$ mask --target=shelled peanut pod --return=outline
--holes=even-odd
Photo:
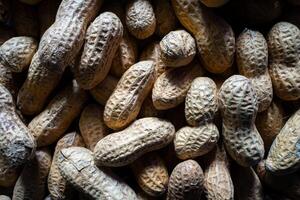
[[[72,197],[74,192],[74,188],[71,188],[70,184],[66,182],[66,180],[62,177],[58,168],[58,155],[61,149],[66,148],[73,146],[84,146],[84,143],[81,136],[77,133],[75,132],[71,132],[62,137],[56,144],[52,162],[47,181],[48,189],[50,193],[50,198],[55,199],[53,200],[63,199],[67,199]]]
[[[219,91],[219,105],[223,120],[222,125],[222,132],[224,144],[229,155],[240,165],[244,166],[244,167],[256,165],[264,157],[264,150],[263,141],[255,126],[255,122],[258,106],[256,93],[249,79],[240,75],[233,75],[224,82]]]
[[[273,96],[273,91],[271,78],[268,71],[268,47],[267,42],[264,37],[260,32],[251,30],[246,28],[240,35],[237,40],[236,58],[240,74],[245,76],[250,79],[258,98],[258,112],[261,112],[265,110],[270,106]]]
[[[144,118],[137,120],[124,130],[110,134],[99,141],[95,147],[93,153],[96,165],[99,166],[106,166],[115,167],[124,166],[131,163],[143,155],[151,151],[157,150],[162,148],[166,146],[173,141],[175,132],[175,128],[171,123],[166,120],[161,119],[153,117]]]
[[[87,149],[80,147],[69,147],[61,150],[58,155],[58,166],[59,170],[62,175],[71,185],[82,193],[86,195],[90,198],[97,199],[105,199],[128,200],[136,200],[137,198],[135,192],[124,182],[111,173],[108,169],[97,168],[94,161],[91,151]]]
[[[235,38],[234,33],[230,25],[223,19],[213,13],[209,10],[197,0],[172,0],[172,4],[178,19],[185,28],[194,35],[197,44],[201,62],[205,69],[212,73],[222,73],[228,69],[233,64],[235,52]]]
[[[62,1],[56,15],[56,20],[41,38],[38,50],[34,56],[30,65],[27,77],[19,92],[17,104],[23,114],[32,115],[37,114],[41,112],[47,99],[50,94],[58,84],[66,67],[72,63],[82,47],[87,26],[95,17],[100,7],[102,0],[71,0],[69,1]]]

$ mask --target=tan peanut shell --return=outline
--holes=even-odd
[[[228,2],[230,0],[200,0],[205,6],[210,7],[218,7],[222,6]]]
[[[9,68],[5,66],[0,63],[0,84],[7,88],[13,97],[15,99],[17,95],[18,91],[17,84],[15,80],[12,72]]]
[[[34,137],[35,137],[38,147],[45,146],[49,145],[57,141],[61,135],[65,132],[72,122],[80,113],[83,107],[83,105],[87,99],[87,95],[85,91],[79,87],[75,80],[71,82],[57,94],[48,105],[45,110],[38,115],[29,123],[28,127]]]
[[[284,125],[285,120],[284,122],[285,113],[281,104],[279,101],[275,100],[274,102],[273,100],[269,108],[263,112],[259,113],[258,114],[256,118],[256,126],[264,142],[265,149],[268,150],[271,146],[274,140],[279,133],[281,129],[282,129]]]
[[[269,58],[270,62],[269,71],[272,81],[274,89],[275,94],[280,98],[287,101],[300,99],[300,30],[294,25],[287,22],[279,22],[273,26],[268,35]]]
[[[52,159],[50,150],[46,148],[41,148],[43,149],[40,149],[35,152],[35,156],[30,162],[26,164],[16,183],[14,187],[13,195],[12,199],[15,200],[22,200],[27,199],[38,200],[42,200],[46,193],[46,188],[47,178],[50,168]]]
[[[109,71],[115,54],[121,41],[123,34],[123,26],[119,18],[114,13],[110,12],[104,12],[97,17],[91,24],[88,28],[86,34],[85,39],[85,43],[83,51],[79,65],[75,68],[75,77],[78,83],[82,88],[87,89],[91,89],[104,80]]]
[[[204,71],[201,66],[197,62],[193,62],[187,66],[174,69],[170,69],[165,72],[161,75],[158,78],[155,82],[152,92],[152,97],[153,103],[156,109],[161,110],[165,110],[173,108],[177,106],[184,101],[187,93],[190,87],[192,82],[195,78],[204,74]]]
[[[161,51],[160,47],[159,42],[155,41],[156,42],[151,43],[144,48],[141,53],[140,60],[151,60],[154,62],[155,66],[156,75],[156,79],[163,73],[167,70],[167,68],[164,62],[162,61],[161,56]]]
[[[185,114],[186,120],[190,126],[197,126],[206,122],[212,122],[218,110],[218,104],[217,87],[213,80],[207,77],[199,77],[194,79],[190,87],[186,96],[185,103]]]
[[[129,200],[136,200],[137,198],[135,192],[125,183],[105,169],[99,168],[96,167],[91,151],[87,149],[80,147],[70,147],[61,150],[58,155],[58,165],[60,172],[65,179],[74,187],[82,193],[93,199],[102,199]]]
[[[151,152],[147,154],[146,154],[132,163],[131,168],[135,176],[135,178],[140,187],[142,188],[144,192],[151,196],[160,196],[164,194],[166,192],[168,184],[169,177],[167,168],[164,162],[157,152]]]
[[[264,150],[263,141],[254,125],[258,107],[257,100],[257,96],[250,80],[244,76],[238,75],[233,75],[224,82],[219,91],[219,106],[223,118],[222,127],[223,140],[227,151],[232,158],[240,165],[247,167],[257,164],[264,156]]]
[[[226,153],[223,147],[217,147],[217,149],[212,153],[212,157],[210,161],[209,162],[208,166],[205,170],[204,175],[204,185],[205,195],[207,200],[234,200],[234,193],[235,193],[233,184],[229,169],[229,165]]]
[[[138,39],[145,39],[149,37],[154,33],[156,26],[156,20],[154,11],[152,6],[149,0],[131,0],[127,2],[126,7],[126,23],[128,31],[134,36]]]
[[[48,189],[50,193],[50,197],[54,200],[67,199],[71,197],[71,196],[74,191],[71,187],[61,175],[59,170],[58,167],[58,155],[61,149],[66,148],[73,146],[84,146],[84,143],[81,136],[76,132],[71,132],[62,137],[57,143],[55,149],[52,162],[47,181]]]
[[[204,155],[213,149],[216,145],[219,139],[219,132],[216,126],[212,123],[205,123],[205,124],[195,127],[191,127],[187,126],[182,128],[177,131],[175,136],[174,143],[175,150],[177,157],[184,160],[187,159],[196,158],[196,157]]]
[[[184,66],[190,63],[194,58],[196,54],[196,44],[194,39],[187,31],[183,30],[175,30],[177,31],[172,31],[162,38],[161,42],[160,40],[161,57],[166,66],[171,67],[179,67]]]
[[[264,195],[262,183],[261,183],[259,178],[255,171],[250,167],[244,167],[236,165],[234,165],[231,170],[232,172],[232,178],[234,186],[235,195],[235,199],[238,200],[264,200]]]
[[[35,143],[34,139],[30,133],[28,129],[17,114],[13,98],[9,91],[2,85],[0,83],[0,107],[1,111],[0,120],[0,132],[1,130],[0,139],[0,184],[6,186],[5,179],[9,178],[7,184],[9,185],[15,180],[17,172],[15,170],[27,162],[33,156],[35,149]]]
[[[103,138],[105,136],[109,134],[109,132],[108,128],[105,124],[103,119],[103,115],[104,109],[103,107],[96,104],[88,104],[83,110],[81,114],[79,122],[79,126],[80,132],[87,147],[89,149],[92,151],[99,140]]]
[[[104,112],[104,120],[107,126],[112,129],[116,130],[124,128],[130,124],[137,116],[139,112],[143,102],[151,90],[154,82],[155,76],[154,61],[140,61],[132,66],[124,73],[122,77],[119,81],[115,89],[109,98],[106,104]]]
[[[170,177],[168,187],[167,200],[200,200],[203,189],[204,177],[202,169],[198,163],[196,161],[192,160],[188,160],[178,164],[173,170]]]
[[[157,150],[166,146],[174,139],[175,129],[173,125],[169,122],[165,120],[158,118],[152,117],[147,118],[143,118],[135,121],[127,128],[122,131],[113,133],[105,137],[98,142],[95,148],[93,153],[96,165],[99,166],[109,166],[113,167],[124,166],[131,163],[137,159],[141,156],[151,151]]]
[[[118,83],[118,79],[113,76],[109,75],[107,75],[105,79],[100,83],[89,91],[90,93],[97,102],[103,106],[105,106],[107,101],[113,92]]]
[[[289,119],[276,137],[271,147],[266,160],[266,169],[271,172],[275,174],[288,174],[298,170],[300,167],[300,113],[300,109],[294,113]]]
[[[237,40],[236,58],[240,74],[245,76],[250,79],[258,98],[258,112],[261,112],[265,110],[270,106],[273,96],[272,82],[268,70],[268,47],[267,42],[264,37],[260,32],[251,30],[246,28],[240,35]]]
[[[103,0],[69,0],[67,1],[63,0],[57,12],[55,23],[49,28],[41,38],[38,50],[34,56],[30,65],[27,77],[19,92],[17,104],[23,114],[32,115],[41,112],[48,97],[53,90],[57,85],[66,67],[71,64],[79,52],[84,41],[85,32],[88,25],[96,15]]]
[[[38,43],[37,45],[37,41],[33,38],[24,36],[19,36],[21,37],[14,37],[6,41],[0,48],[0,63],[11,70],[13,72],[21,72],[27,69],[27,68],[30,64],[32,58],[37,49]]]
[[[208,71],[212,73],[222,73],[232,66],[234,60],[235,46],[235,40],[234,33],[230,25],[226,21],[219,17],[215,15],[203,5],[201,3],[199,0],[172,0],[173,7],[178,18],[182,25],[189,31],[193,34],[197,44],[200,56],[201,62]]]

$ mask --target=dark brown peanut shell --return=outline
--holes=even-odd
[[[229,164],[226,153],[224,149],[224,147],[217,147],[217,149],[211,154],[212,156],[210,159],[208,166],[205,170],[204,175],[204,183],[205,195],[207,200],[234,200],[234,187],[232,181],[232,180],[229,169]]]
[[[170,69],[165,72],[160,76],[158,78],[155,82],[154,87],[152,91],[152,97],[153,103],[156,109],[161,110],[165,110],[173,108],[177,106],[184,101],[187,93],[190,87],[192,82],[195,78],[204,74],[204,71],[199,63],[193,62],[187,66],[174,69]]]
[[[130,124],[137,116],[139,112],[143,102],[150,92],[152,88],[153,84],[155,80],[155,76],[154,61],[140,61],[132,66],[125,72],[120,80],[117,85],[115,89],[109,98],[106,104],[104,112],[104,120],[107,126],[112,129],[116,130],[124,128]]]
[[[52,156],[51,158],[51,153],[48,148],[44,148],[40,149],[35,152],[35,156],[30,162],[26,164],[14,188],[12,200],[22,200],[26,199],[35,200],[42,200],[46,193],[46,189],[47,177],[50,169]]]
[[[50,170],[48,177],[48,191],[49,189],[51,199],[55,200],[68,199],[71,197],[74,192],[73,188],[71,188],[71,187],[61,175],[58,168],[58,155],[61,149],[66,148],[73,146],[84,146],[84,143],[81,136],[77,133],[75,132],[71,132],[62,137],[57,143],[56,145]]]
[[[210,7],[218,7],[222,6],[228,2],[230,0],[200,0],[205,6]]]
[[[273,26],[268,35],[269,58],[270,62],[269,71],[272,81],[274,89],[275,94],[280,98],[287,101],[300,99],[300,30],[294,25],[287,22],[279,22]]]
[[[196,161],[192,160],[188,160],[178,164],[173,170],[171,174],[168,186],[167,200],[200,200],[203,189],[204,177],[202,169],[198,163]]]
[[[275,174],[287,174],[292,173],[296,171],[300,168],[300,108],[296,113],[291,116],[279,133],[276,137],[271,147],[266,160],[266,169],[271,172]]]
[[[30,65],[27,78],[19,91],[17,104],[23,114],[31,115],[36,114],[41,112],[48,97],[59,82],[66,67],[72,63],[82,47],[87,26],[93,19],[96,15],[100,7],[102,0],[69,0],[67,1],[63,0],[58,10],[55,23],[49,28],[41,38],[38,50],[34,56]]]
[[[37,142],[38,147],[42,146],[46,146],[51,144],[57,141],[61,135],[65,132],[72,122],[80,113],[83,107],[83,105],[87,99],[87,95],[85,91],[79,87],[75,80],[71,82],[62,90],[56,95],[48,105],[45,110],[38,115],[29,123],[28,127],[32,134],[35,138]]]
[[[162,148],[168,145],[174,138],[175,133],[175,129],[173,125],[169,122],[165,120],[153,117],[143,118],[135,121],[127,128],[122,131],[110,134],[99,141],[96,146],[94,150],[94,156],[95,162],[97,166],[109,166],[113,167],[124,166],[131,163],[137,159],[141,156],[151,151],[157,150]]]
[[[100,139],[109,134],[109,130],[107,126],[105,124],[103,119],[103,115],[104,109],[103,107],[96,104],[88,104],[83,110],[80,117],[79,124],[80,132],[82,136],[87,148],[93,151],[95,146]]]
[[[82,193],[93,199],[114,200],[137,200],[135,192],[125,183],[105,169],[99,168],[96,167],[91,151],[87,149],[80,147],[70,147],[61,150],[58,155],[58,165],[60,172],[65,179],[74,187]]]
[[[82,88],[87,89],[91,89],[104,80],[109,71],[115,54],[121,41],[123,34],[123,26],[119,18],[114,13],[110,12],[104,12],[97,17],[91,24],[88,28],[86,34],[85,39],[85,43],[83,51],[79,65],[75,68],[75,77],[78,83]]]
[[[116,87],[118,83],[118,79],[113,76],[109,75],[107,75],[105,79],[99,84],[93,88],[89,91],[90,93],[97,102],[103,106],[105,106],[107,101],[113,92]]]
[[[225,147],[229,154],[238,164],[246,167],[249,166],[255,165],[264,157],[264,150],[263,141],[254,125],[258,107],[257,100],[257,96],[250,80],[244,76],[238,75],[233,75],[224,82],[219,91],[219,105],[223,118],[222,127],[223,131],[222,131]]]
[[[237,63],[239,70],[240,74],[245,76],[250,79],[258,98],[258,112],[261,112],[265,110],[270,106],[273,96],[272,82],[268,70],[268,47],[267,42],[264,37],[260,32],[247,29],[245,29],[240,35],[237,40],[237,47],[236,51]]]
[[[201,3],[199,0],[172,0],[173,7],[178,18],[182,25],[189,31],[194,35],[197,44],[200,57],[201,61],[203,65],[209,72],[216,73],[222,73],[228,69],[233,64],[235,51],[235,40],[234,33],[230,25],[226,21],[219,17],[215,15],[203,5]]]

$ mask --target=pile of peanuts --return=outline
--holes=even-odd
[[[246,200],[300,200],[300,0],[67,0],[0,0],[0,200],[89,200]]]

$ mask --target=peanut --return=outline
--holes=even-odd
[[[196,62],[192,62],[191,64],[187,66],[174,69],[170,69],[165,72],[160,76],[158,78],[155,82],[154,87],[152,91],[152,97],[153,103],[156,109],[161,110],[165,110],[173,108],[177,106],[184,101],[189,88],[190,88],[192,82],[195,78],[204,74],[204,71],[200,65]]]
[[[43,148],[41,149],[36,151],[34,159],[27,163],[18,179],[18,180],[14,188],[12,200],[22,200],[27,199],[42,200],[45,195],[46,190],[47,177],[50,169],[51,163],[51,154],[48,148]]]
[[[192,160],[188,160],[178,164],[173,170],[171,174],[168,187],[167,200],[200,200],[203,189],[204,177],[202,169],[200,166],[196,161]]]
[[[96,146],[97,142],[105,136],[109,134],[109,132],[108,128],[105,124],[103,118],[103,116],[104,108],[96,104],[88,104],[84,109],[81,114],[80,120],[79,121],[79,125],[80,131],[87,148],[93,151],[95,146]]]
[[[55,200],[63,199],[67,199],[71,197],[72,195],[73,190],[63,177],[61,175],[58,168],[58,155],[61,149],[73,146],[84,146],[84,143],[81,136],[77,133],[75,132],[71,132],[62,137],[57,143],[55,149],[51,166],[48,177],[48,189],[50,193],[51,198]]]
[[[266,169],[271,172],[277,174],[288,174],[297,171],[300,167],[300,155],[299,157],[300,151],[300,109],[294,113],[288,120],[283,127],[280,132],[276,137],[271,147],[266,160]]]
[[[287,101],[300,99],[300,30],[296,26],[286,22],[279,22],[273,26],[268,35],[268,41],[270,61],[270,68],[269,70],[271,77],[275,93],[278,97],[282,99]]]
[[[0,195],[0,200],[10,200],[12,199],[8,196],[4,195]]]
[[[164,63],[169,67],[177,67],[184,66],[190,63],[193,59],[196,54],[196,46],[194,38],[187,32],[184,30],[175,30],[177,31],[173,31],[169,32],[166,36],[164,36],[160,43],[161,53],[161,57]]]
[[[153,152],[146,154],[134,162],[131,166],[132,170],[139,185],[148,195],[153,196],[160,196],[164,194],[166,192],[169,178],[168,172],[163,160],[160,157],[157,153]]]
[[[251,80],[252,85],[253,85],[258,98],[258,112],[261,112],[265,110],[270,106],[273,96],[273,92],[271,78],[268,71],[268,48],[267,43],[264,37],[260,32],[254,31],[247,29],[245,29],[240,35],[237,40],[237,45],[236,43],[237,48],[236,52],[237,58],[237,62],[240,74],[245,76]]]
[[[76,67],[75,72],[75,77],[78,83],[82,88],[87,89],[91,89],[104,80],[109,71],[116,51],[121,41],[123,34],[123,26],[120,20],[114,13],[108,12],[104,12],[97,17],[91,24],[88,28],[86,33],[84,49],[80,60],[80,64]]]
[[[207,200],[233,200],[234,198],[234,188],[231,177],[229,169],[229,165],[226,153],[223,147],[221,146],[222,147],[217,147],[216,151],[213,152],[211,160],[209,162],[208,166],[205,170],[204,175],[204,183],[205,195]]]
[[[72,122],[80,113],[87,98],[86,92],[81,89],[76,82],[77,81],[73,81],[70,83],[57,94],[48,105],[45,110],[38,115],[29,123],[28,127],[34,137],[35,137],[38,147],[45,146],[49,145],[57,141],[61,135],[65,132]]]
[[[230,68],[233,63],[235,50],[235,40],[233,31],[230,25],[226,21],[210,12],[208,9],[197,0],[172,0],[173,7],[178,18],[182,25],[189,31],[194,35],[198,48],[201,60],[202,65],[210,72],[215,73],[221,73],[225,71]]]
[[[129,31],[132,35],[139,39],[145,39],[149,37],[154,33],[156,26],[156,20],[154,11],[150,1],[146,0],[131,0],[127,2],[126,7],[126,24]]]
[[[144,154],[164,147],[168,145],[174,138],[175,130],[174,126],[169,122],[165,120],[152,117],[147,118],[143,118],[135,121],[127,128],[122,131],[110,134],[99,141],[96,146],[94,150],[94,156],[95,162],[97,166],[111,166],[113,167],[124,166],[131,163]]]
[[[117,85],[115,89],[109,98],[106,104],[104,112],[104,120],[107,126],[115,130],[124,128],[130,124],[137,116],[139,112],[143,102],[147,96],[150,92],[154,82],[155,77],[154,62],[152,61],[142,61],[137,63],[132,66],[125,72],[120,80]]]
[[[200,0],[202,3],[208,7],[218,7],[222,6],[228,2],[230,0]]]
[[[122,200],[136,200],[137,198],[135,192],[124,182],[115,176],[111,174],[108,170],[96,167],[93,159],[92,152],[87,149],[80,147],[70,147],[61,150],[58,155],[58,165],[60,172],[65,179],[74,187],[81,192],[94,199],[103,199],[111,200],[109,199]]]
[[[9,90],[9,91],[13,97],[15,99],[17,95],[18,91],[17,85],[14,78],[12,71],[7,67],[1,64],[1,61],[0,63],[0,84]]]
[[[79,52],[84,41],[84,37],[87,25],[95,16],[98,11],[102,1],[100,0],[63,0],[60,6],[57,13],[55,22],[45,33],[42,37],[39,46],[39,48],[32,60],[27,77],[22,87],[19,92],[17,104],[23,114],[31,115],[39,113],[42,110],[47,99],[50,94],[57,85],[65,69],[74,59]]]
[[[243,76],[239,75],[233,75],[224,82],[219,91],[219,105],[223,119],[222,126],[223,131],[222,131],[225,147],[231,157],[239,164],[246,167],[257,164],[264,156],[264,148],[262,139],[257,130],[254,123],[258,107],[257,100],[257,96],[250,80]]]

